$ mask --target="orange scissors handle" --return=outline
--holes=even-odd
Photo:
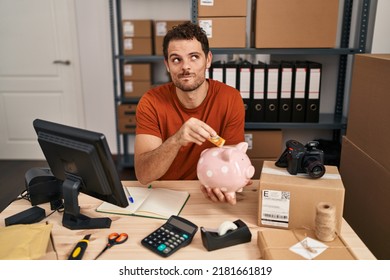
[[[128,237],[128,234],[126,233],[119,233],[121,234],[115,233],[111,233],[108,237],[108,242],[104,249],[103,249],[95,259],[95,260],[99,257],[108,249],[115,245],[120,244],[121,244],[127,241]]]
[[[127,233],[123,233],[117,234],[119,233],[111,233],[108,237],[108,241],[109,241],[107,245],[111,246],[124,243],[128,239],[128,235]]]

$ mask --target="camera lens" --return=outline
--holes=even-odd
[[[316,160],[308,163],[305,169],[309,176],[313,178],[318,178],[322,177],[325,173],[325,166],[320,162]]]

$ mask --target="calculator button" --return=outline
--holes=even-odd
[[[184,239],[188,239],[190,237],[186,234],[182,234],[182,236]]]
[[[163,252],[166,254],[170,252],[172,249],[168,247],[166,248],[165,248]]]
[[[162,251],[163,251],[168,247],[164,244],[160,244],[157,248],[157,250]]]

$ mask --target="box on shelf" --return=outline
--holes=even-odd
[[[199,26],[203,28],[206,33],[209,40],[209,44],[210,48],[242,48],[246,47],[246,17],[205,17],[201,18],[198,18],[198,22]]]
[[[124,19],[126,20],[122,20],[122,36],[125,38],[132,37],[130,38],[137,37],[142,37],[151,38],[152,36],[152,20],[134,20]]]
[[[135,114],[131,115],[129,115],[121,116],[118,120],[118,125],[120,132],[124,132],[128,130],[130,127],[131,129],[134,128],[136,125],[136,121]]]
[[[281,130],[245,130],[245,140],[248,144],[248,149],[246,153],[250,159],[252,164],[255,168],[255,173],[253,178],[259,178],[260,176],[264,160],[265,161],[274,161],[278,159],[281,153],[282,141],[283,134]]]
[[[339,0],[291,0],[287,1],[283,0],[257,0],[255,20],[255,32],[254,47],[259,48],[332,48],[336,47],[336,41],[339,13]]]
[[[124,55],[152,55],[153,51],[152,50],[152,38],[124,38],[123,41],[123,49]]]
[[[356,54],[354,60],[351,87],[347,129],[346,136],[350,140],[371,157],[382,165],[388,170],[390,170],[390,147],[389,143],[390,135],[390,116],[388,106],[390,102],[390,54]]]
[[[319,241],[326,246],[324,251],[320,252],[318,247],[314,248],[310,248],[315,250],[306,249],[307,243],[301,243],[305,242],[305,238],[309,238],[316,240],[315,234],[313,230],[303,229],[281,230],[283,229],[264,229],[258,231],[258,245],[262,259],[269,260],[303,260],[307,259],[318,260],[356,260],[357,258],[353,252],[349,248],[345,241],[338,235],[333,241],[327,242]],[[296,251],[302,253],[301,255],[289,249],[294,245],[298,247]]]
[[[150,81],[151,79],[151,67],[150,63],[124,63],[123,68],[123,74],[124,80],[137,81]]]
[[[137,104],[119,104],[117,107],[118,114],[118,118],[120,118],[127,115],[132,115],[136,113]]]
[[[222,16],[220,17],[235,16],[247,16],[247,0],[198,0],[198,17],[217,17]]]
[[[280,168],[276,166],[274,161],[264,161],[259,184],[259,190],[258,226],[271,227],[286,229],[307,228],[314,229],[315,224],[316,208],[319,203],[325,202],[335,206],[336,210],[336,230],[340,232],[341,228],[343,213],[345,190],[340,175],[336,166],[325,166],[327,172],[320,178],[316,179],[312,179],[306,174],[290,175],[286,168]]]
[[[124,81],[124,97],[127,98],[134,98],[141,97],[145,92],[149,90],[152,86],[150,81]]]
[[[154,23],[154,53],[157,55],[163,55],[163,41],[164,37],[170,29],[174,28],[173,27],[188,21],[189,20],[156,20]]]
[[[124,134],[127,133],[131,133],[129,134],[135,133],[136,128],[136,124],[133,118],[131,117],[127,119],[118,119],[118,128],[119,132]]]
[[[340,166],[340,173],[343,179],[345,190],[345,196],[344,217],[377,259],[390,259],[390,245],[389,241],[390,231],[390,221],[387,216],[390,211],[390,188],[389,184],[390,180],[390,169],[381,164],[349,138],[344,136],[342,142],[342,146]],[[383,154],[384,158],[390,156],[389,154]]]
[[[283,134],[281,130],[245,130],[245,140],[248,144],[247,155],[251,158],[259,158],[257,157],[270,158],[279,157],[283,151],[282,148],[284,149],[282,141]]]
[[[136,120],[135,116],[137,104],[121,104],[117,106],[117,108],[118,128],[120,133],[134,133],[135,131],[136,124]]]

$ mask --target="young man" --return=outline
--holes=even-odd
[[[180,25],[169,31],[165,37],[163,43],[164,63],[173,81],[147,91],[138,103],[136,115],[137,123],[134,154],[136,176],[139,181],[146,184],[158,179],[167,180],[192,180],[197,179],[196,169],[200,154],[203,150],[214,146],[206,139],[218,135],[226,140],[226,145],[233,145],[244,141],[244,125],[245,109],[239,91],[220,82],[205,78],[206,69],[210,67],[212,60],[212,55],[210,51],[207,36],[199,26],[189,22]],[[214,201],[228,202],[232,204],[236,204],[236,198],[226,196],[221,189],[207,189],[202,186],[202,191],[206,197]]]

